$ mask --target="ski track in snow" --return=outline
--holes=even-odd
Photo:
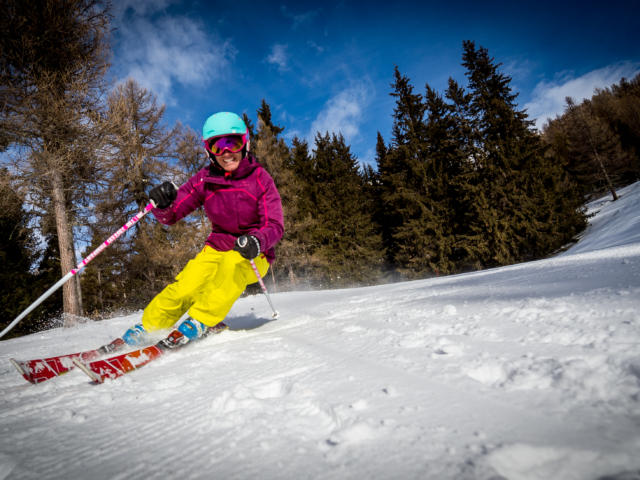
[[[107,343],[141,318],[139,313],[67,329],[55,329],[0,343],[0,480],[92,478],[96,479],[213,478],[236,479],[402,479],[573,480],[638,480],[640,471],[640,183],[622,189],[618,203],[602,199],[589,205],[595,215],[581,240],[568,251],[553,258],[474,273],[357,289],[273,294],[281,319],[267,322],[268,306],[262,295],[240,299],[228,318],[231,329],[175,352],[117,380],[93,386],[79,370],[35,386],[23,381],[7,358],[27,359],[92,348]]]

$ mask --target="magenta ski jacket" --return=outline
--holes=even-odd
[[[202,206],[212,225],[212,231],[205,243],[220,251],[232,250],[237,237],[246,234],[253,235],[259,240],[261,249],[270,263],[275,259],[274,247],[281,238],[284,232],[283,210],[279,193],[271,176],[252,156],[244,157],[236,170],[228,173],[212,163],[209,167],[203,168],[178,189],[177,196],[172,205],[165,209],[154,208],[152,212],[161,223],[171,225]]]

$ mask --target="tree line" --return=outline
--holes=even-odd
[[[285,126],[275,125],[266,99],[257,108],[257,124],[244,114],[251,133],[252,152],[273,176],[283,199],[286,231],[268,279],[275,290],[344,287],[453,273],[502,265],[544,257],[566,246],[587,225],[583,207],[586,197],[639,179],[639,77],[597,92],[593,98],[578,105],[568,99],[566,111],[537,132],[524,111],[519,109],[508,77],[486,49],[465,40],[462,57],[467,83],[464,87],[451,78],[444,93],[425,85],[423,92],[416,91],[409,78],[395,68],[390,94],[396,99],[390,140],[377,136],[375,167],[360,164],[342,135],[318,131],[312,145],[300,138],[285,142]],[[183,182],[207,163],[198,133],[178,123],[170,128],[163,122],[164,108],[152,93],[130,79],[112,88],[105,83],[109,52],[109,10],[98,1],[89,0],[46,0],[2,0],[5,14],[0,20],[0,28],[14,33],[1,37],[0,148],[4,150],[0,194],[0,299],[0,328],[7,323],[147,203],[149,188],[164,180]],[[201,210],[168,229],[147,216],[96,259],[15,330],[15,334],[26,333],[62,311],[67,324],[83,316],[99,318],[144,307],[201,248],[208,233],[208,222]]]

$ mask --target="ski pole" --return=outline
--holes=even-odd
[[[14,319],[0,334],[0,338],[10,331],[16,324],[30,313],[45,300],[72,277],[79,272],[91,261],[126,231],[134,225],[150,211],[154,207],[153,203],[149,203],[146,207],[135,215],[124,225],[117,231],[113,234],[84,259],[73,269],[69,272]]]
[[[279,314],[275,308],[265,285],[261,275],[253,259],[249,260],[252,267],[257,278],[261,288],[266,297],[271,308],[273,312],[272,319],[277,319],[279,316]]]

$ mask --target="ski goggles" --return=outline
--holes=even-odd
[[[219,137],[215,137],[204,140],[204,143],[206,150],[216,156],[220,156],[227,150],[232,153],[236,153],[242,150],[242,148],[247,144],[247,134],[242,135],[228,135]]]

